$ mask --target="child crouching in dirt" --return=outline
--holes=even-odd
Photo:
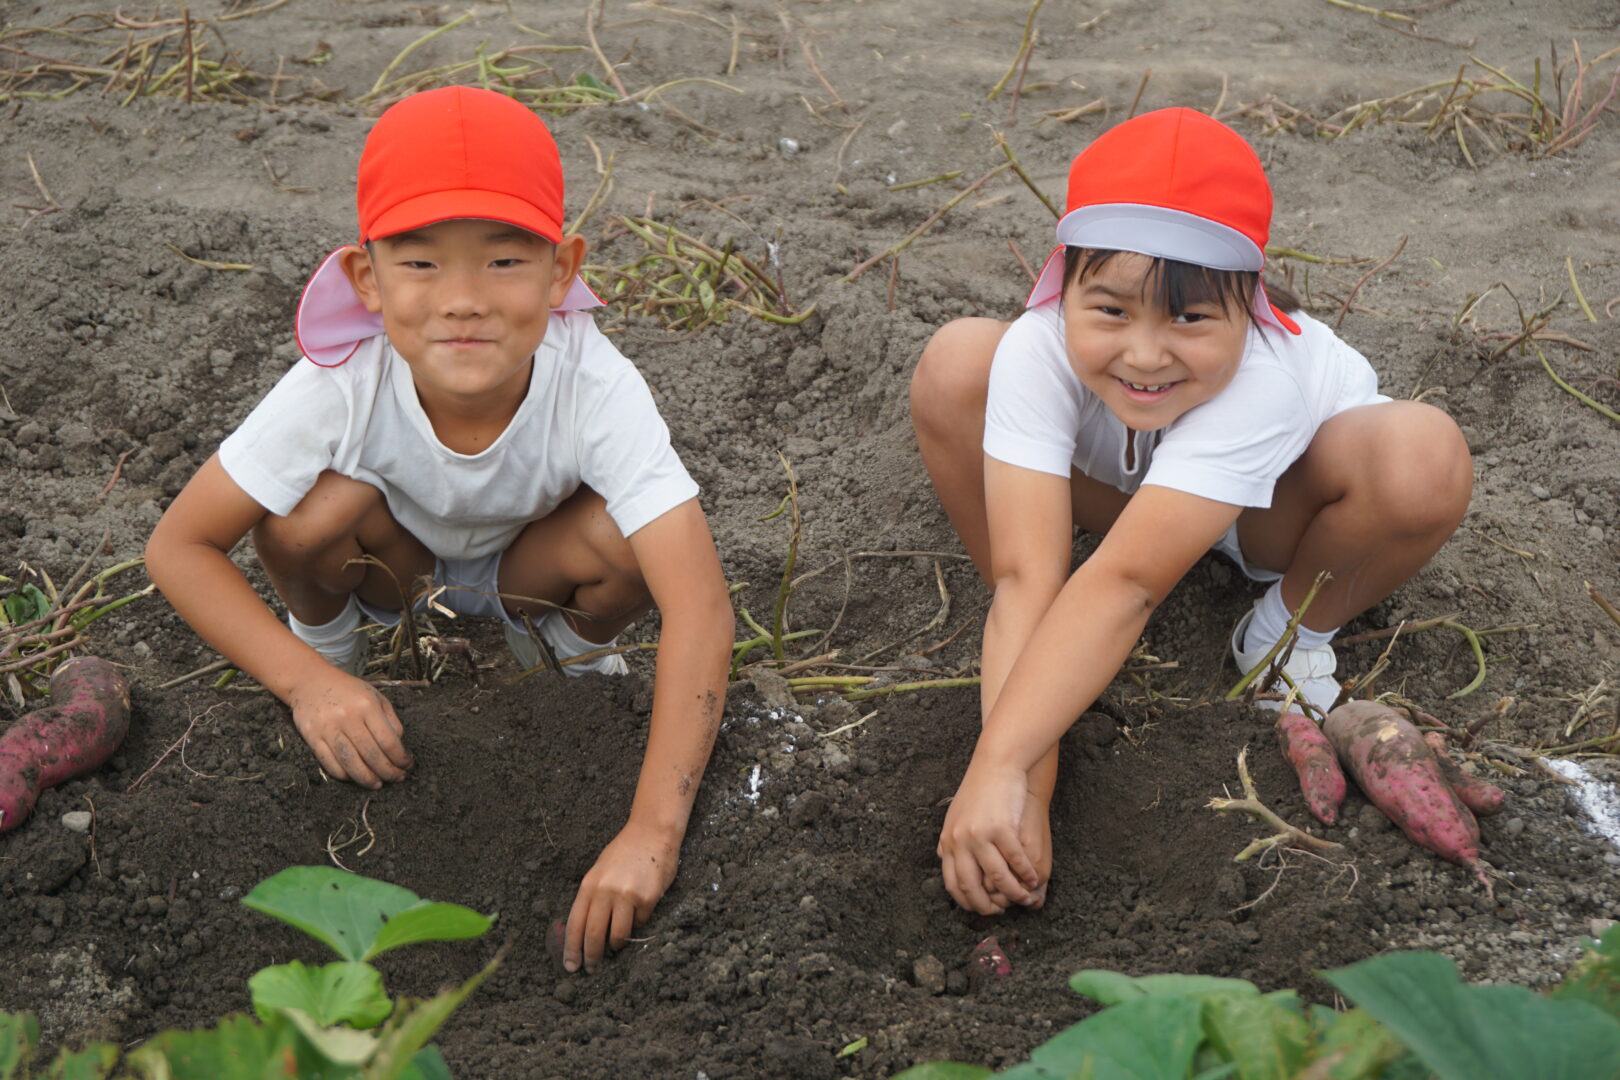
[[[946,818],[938,848],[946,887],[959,904],[984,914],[1044,903],[1052,859],[1048,809],[1056,776],[1058,739],[1114,678],[1159,602],[1208,549],[1216,548],[1269,588],[1235,629],[1230,643],[1239,667],[1248,672],[1279,638],[1320,570],[1333,576],[1309,607],[1286,671],[1316,709],[1329,709],[1339,691],[1331,640],[1338,628],[1409,580],[1455,530],[1467,507],[1473,475],[1466,443],[1451,418],[1431,406],[1383,397],[1370,364],[1320,322],[1273,307],[1259,278],[1272,210],[1270,190],[1257,156],[1235,132],[1201,113],[1179,108],[1145,114],[1107,132],[1074,159],[1058,242],[1018,320],[960,319],[938,330],[923,353],[912,384],[913,419],[924,461],[951,521],[994,595],[984,631],[981,736]],[[1105,535],[1094,553],[1069,574],[1073,526]]]
[[[595,968],[606,944],[620,947],[672,882],[690,810],[720,722],[733,627],[725,580],[697,494],[640,374],[598,331],[586,310],[600,303],[577,278],[586,242],[562,233],[563,177],[555,144],[539,117],[509,97],[457,86],[414,95],[389,109],[370,131],[360,163],[357,196],[361,243],[340,248],[317,269],[300,302],[296,329],[304,356],[190,480],[159,522],[146,550],[150,574],[179,613],[208,643],[290,706],[296,727],[328,774],[373,788],[404,778],[412,763],[400,721],[376,688],[361,678],[367,643],[361,621],[398,622],[401,584],[432,576],[440,603],[461,614],[497,617],[524,667],[540,662],[523,615],[563,659],[599,649],[655,603],[663,618],[649,739],[628,822],[585,876],[568,919],[564,966]],[[250,531],[260,563],[290,613],[283,626],[227,556]],[[623,658],[611,655],[564,670],[623,673]]]

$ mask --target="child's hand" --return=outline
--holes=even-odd
[[[1039,909],[1044,906],[1052,862],[1052,854],[1049,804],[1031,791],[1027,797],[1019,829],[1019,839],[1036,870],[1037,882],[1030,890],[1030,899],[1024,905],[1031,909]],[[998,890],[989,892],[992,903],[1004,908],[1013,902]]]
[[[607,945],[619,950],[629,939],[634,929],[644,923],[674,878],[678,864],[681,833],[631,822],[609,843],[582,882],[568,918],[563,958],[565,970],[578,971],[582,962],[587,972],[595,972]]]
[[[335,779],[348,780],[375,790],[385,781],[402,781],[413,759],[402,743],[403,727],[390,704],[371,684],[323,662],[318,673],[301,683],[289,698],[295,725],[323,769]]]
[[[1038,899],[1033,891],[1044,883],[1020,835],[1029,795],[1027,772],[1015,767],[987,765],[977,759],[970,765],[947,813],[938,848],[945,887],[960,905],[983,915],[1001,914],[1006,907],[991,896],[1027,906]]]

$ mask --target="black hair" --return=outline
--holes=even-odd
[[[1225,271],[1168,258],[1150,257],[1151,265],[1144,279],[1144,299],[1173,316],[1179,316],[1192,306],[1201,303],[1215,303],[1230,313],[1235,310],[1245,318],[1249,317],[1259,274],[1251,271]],[[1063,290],[1065,294],[1076,280],[1083,280],[1098,271],[1122,251],[1066,246],[1064,252]],[[1302,305],[1287,287],[1267,283],[1267,294],[1273,305],[1286,312],[1298,311]]]

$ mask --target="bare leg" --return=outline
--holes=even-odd
[[[251,533],[256,553],[275,590],[299,621],[318,626],[338,617],[352,592],[379,609],[397,610],[401,607],[400,585],[409,590],[415,579],[433,573],[434,555],[394,520],[381,491],[371,485],[330,471],[322,473],[304,499],[286,516],[266,515]],[[350,562],[364,555],[372,555],[387,565],[393,576],[376,566]]]
[[[537,598],[584,614],[564,616],[575,631],[588,642],[605,643],[650,609],[653,602],[632,549],[609,515],[602,496],[584,486],[544,518],[531,523],[510,546],[501,561],[499,589],[503,594]],[[548,609],[543,605],[507,600],[508,610],[537,617]]]
[[[1364,406],[1334,416],[1320,428],[1308,449],[1279,480],[1271,508],[1245,511],[1239,519],[1239,537],[1246,556],[1254,565],[1285,571],[1282,597],[1291,610],[1298,607],[1319,570],[1328,570],[1334,577],[1313,602],[1303,622],[1309,628],[1326,630],[1341,626],[1393,592],[1419,570],[1454,532],[1466,511],[1472,486],[1472,463],[1465,441],[1452,418],[1427,404],[1403,401]]]

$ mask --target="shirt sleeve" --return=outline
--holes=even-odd
[[[671,509],[699,495],[699,488],[672,447],[669,431],[640,372],[591,324],[583,347],[599,354],[592,362],[593,377],[581,399],[577,433],[581,479],[604,498],[608,513],[626,538]]]
[[[1154,452],[1142,485],[1153,484],[1238,506],[1269,508],[1276,481],[1307,448],[1315,430],[1311,409],[1298,383],[1276,369],[1245,366],[1221,393],[1175,420]]]
[[[351,423],[351,411],[345,381],[339,373],[302,360],[279,381],[219,447],[219,459],[227,474],[242,490],[272,514],[284,516],[290,513],[311,489],[321,472],[332,467],[337,448]]]
[[[1068,365],[1060,327],[1052,313],[1037,308],[1024,314],[1005,332],[993,358],[986,408],[983,450],[988,456],[1012,465],[1067,478],[1071,473],[1081,421],[1083,388]]]

